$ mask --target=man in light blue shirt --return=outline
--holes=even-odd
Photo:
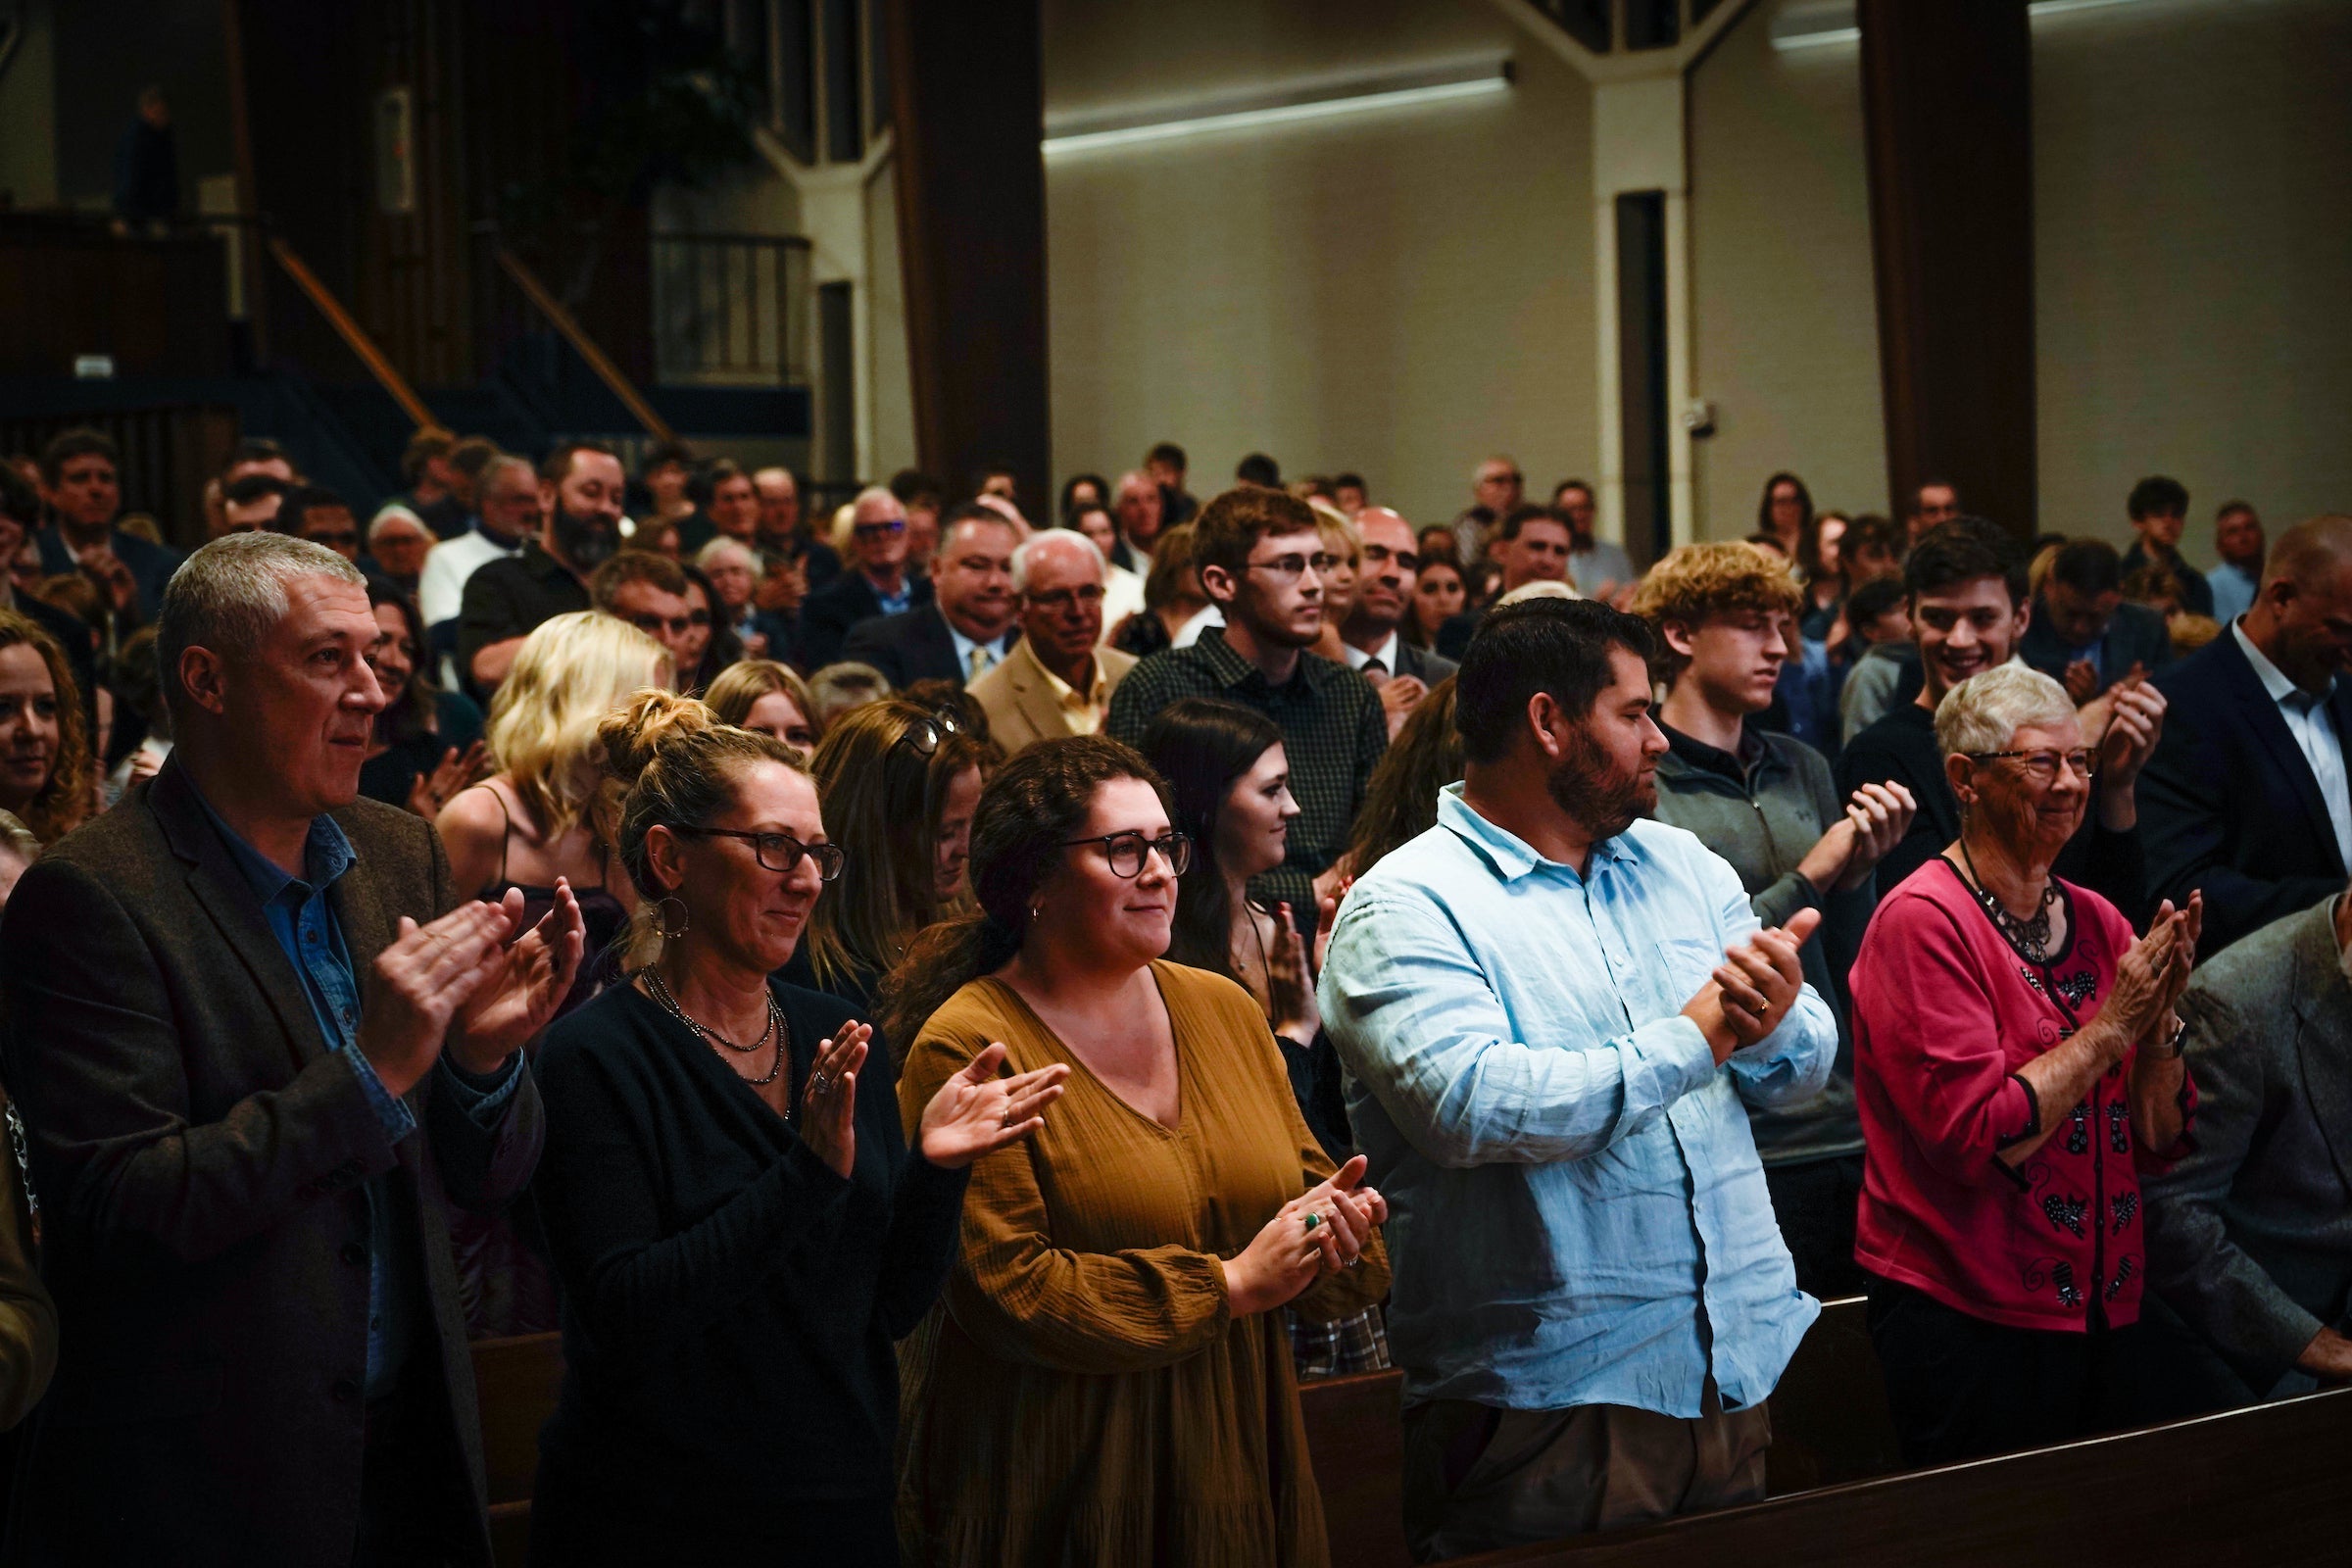
[[[1341,913],[1320,985],[1321,1011],[1347,1070],[1353,1130],[1391,1205],[1391,1348],[1405,1376],[1407,1539],[1422,1561],[1584,1533],[1761,1497],[1769,1428],[1762,1406],[1818,1308],[1796,1288],[1743,1107],[1787,1107],[1821,1092],[1837,1052],[1832,1012],[1802,980],[1798,952],[1819,911],[1762,931],[1736,872],[1689,833],[1646,820],[1666,741],[1649,716],[1648,631],[1642,621],[1592,601],[1536,600],[1492,614],[1467,649],[1455,695],[1466,778],[1442,793],[1438,825],[1384,859],[1353,888]]]
[[[2214,615],[2226,628],[2251,608],[2259,592],[2266,548],[2264,529],[2255,509],[2244,501],[2227,502],[2216,514],[2215,544],[2220,563],[2206,575],[2214,597]]]

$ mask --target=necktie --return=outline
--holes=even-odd
[[[1360,667],[1361,672],[1371,677],[1385,677],[1389,672],[1383,660],[1377,657],[1373,657],[1366,660]]]
[[[967,680],[974,680],[987,672],[995,662],[993,651],[986,645],[975,645],[970,651],[967,661]]]

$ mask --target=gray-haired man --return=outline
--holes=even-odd
[[[584,929],[568,891],[542,924],[515,937],[520,902],[459,904],[439,841],[419,818],[357,797],[358,774],[384,696],[364,657],[378,633],[359,570],[324,548],[274,534],[237,534],[208,544],[172,576],[159,616],[159,660],[177,743],[158,777],[51,850],[22,880],[0,922],[0,1057],[31,1132],[32,1168],[47,1213],[46,1271],[70,1334],[31,1439],[12,1546],[29,1560],[276,1563],[489,1561],[476,1409],[442,1205],[495,1209],[522,1190],[541,1147],[540,1102],[516,1050],[545,1023],[577,970]]]

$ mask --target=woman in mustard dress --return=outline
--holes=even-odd
[[[995,1041],[1008,1047],[1007,1073],[1066,1062],[1073,1070],[1053,1121],[1031,1141],[975,1163],[946,1300],[906,1356],[901,1535],[909,1564],[1321,1565],[1328,1560],[1322,1512],[1306,1450],[1281,1305],[1318,1322],[1355,1314],[1387,1293],[1383,1200],[1363,1185],[1360,1157],[1336,1171],[1299,1116],[1283,1062],[1250,995],[1228,979],[1162,961],[1188,842],[1171,832],[1159,782],[1140,755],[1106,738],[1079,737],[1030,747],[988,783],[974,821],[970,869],[981,913],[932,928],[892,979],[888,1019],[913,1040],[899,1086],[905,1113]]]

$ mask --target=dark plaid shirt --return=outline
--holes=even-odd
[[[1135,746],[1158,710],[1180,698],[1200,696],[1227,699],[1265,714],[1283,732],[1291,788],[1301,811],[1290,828],[1285,863],[1252,881],[1251,894],[1265,904],[1289,901],[1296,920],[1311,931],[1315,915],[1311,879],[1330,865],[1342,850],[1387,742],[1387,724],[1376,691],[1369,682],[1345,665],[1305,653],[1291,680],[1279,687],[1225,642],[1221,629],[1210,628],[1192,647],[1156,653],[1139,662],[1114,691],[1105,725],[1111,737]]]

